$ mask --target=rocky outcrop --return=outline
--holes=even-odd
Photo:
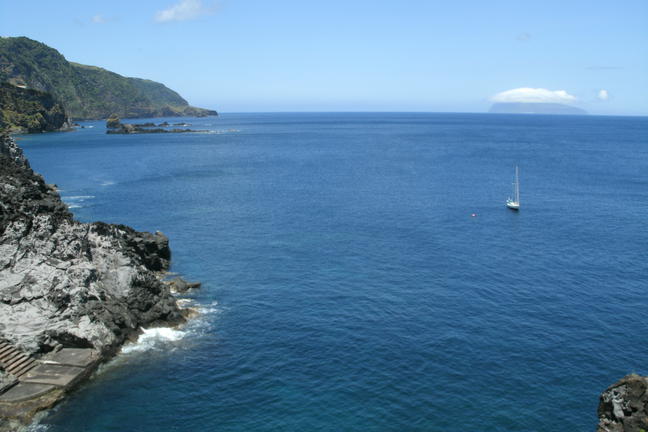
[[[55,189],[45,183],[42,177],[31,170],[21,151],[10,138],[3,137],[0,149],[0,336],[30,354],[47,352],[60,347],[92,347],[103,352],[112,350],[138,331],[139,327],[159,323],[178,323],[184,320],[167,285],[161,281],[158,273],[168,269],[170,256],[167,238],[160,233],[141,233],[123,225],[112,225],[99,222],[88,224],[75,221]]]
[[[58,374],[45,369],[52,368],[50,356],[73,349],[85,349],[96,354],[97,361],[111,357],[124,342],[137,336],[142,327],[181,324],[185,319],[171,292],[171,284],[162,280],[171,258],[168,240],[162,233],[138,232],[127,226],[102,223],[82,223],[75,221],[53,186],[46,184],[41,176],[33,172],[21,150],[9,136],[0,134],[0,338],[2,342],[0,364],[0,430],[6,430],[3,418],[18,418],[23,424],[34,413],[55,403],[70,387],[67,383],[52,387],[52,392],[42,395],[42,381]],[[27,373],[30,359],[41,363],[40,369]],[[37,401],[22,397],[26,394],[39,394]],[[17,409],[9,402],[14,399],[21,401]],[[75,372],[74,378],[84,374]]]
[[[180,129],[176,128],[170,129],[164,129],[169,126],[169,122],[164,122],[156,126],[154,123],[133,124],[127,123],[121,123],[120,119],[114,115],[109,117],[106,122],[107,134],[140,134],[163,133],[175,133],[198,132],[204,133],[209,131],[202,130]]]
[[[31,89],[27,89],[15,86],[8,83],[1,83],[0,88],[0,129],[5,129],[12,133],[29,133],[67,130],[71,129],[71,124],[62,105],[54,99],[51,94]]]
[[[200,288],[201,284],[200,282],[189,282],[181,278],[177,277],[167,282],[169,286],[173,292],[184,293],[188,291],[193,289]]]
[[[597,432],[644,432],[648,431],[648,377],[643,377],[635,374],[631,374],[623,378],[619,381],[611,386],[601,394],[598,410],[598,414],[599,420]]]

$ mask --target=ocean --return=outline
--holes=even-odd
[[[272,114],[224,114],[217,118],[153,120],[184,123],[210,133],[135,135],[106,135],[103,122],[86,122],[75,132],[23,136],[20,141],[34,169],[58,188],[78,220],[120,223],[169,235],[173,255],[172,271],[204,285],[182,300],[201,309],[201,315],[180,329],[151,329],[42,420],[35,429],[56,432],[83,431],[519,431],[594,431],[599,393],[629,372],[648,374],[648,118],[632,117],[396,113],[280,113]],[[521,210],[516,213],[505,208],[516,166],[520,168]]]

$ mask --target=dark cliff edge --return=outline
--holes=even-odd
[[[598,410],[598,414],[599,420],[597,432],[648,432],[648,377],[644,377],[634,374],[625,377],[605,390],[601,395]]]
[[[63,106],[53,98],[51,94],[37,90],[21,88],[8,83],[0,83],[0,130],[5,129],[12,133],[29,133],[71,130],[71,125]]]
[[[0,431],[12,430],[28,422],[40,410],[48,408],[62,398],[72,382],[88,375],[90,360],[81,364],[82,369],[67,381],[47,379],[56,361],[76,356],[103,361],[114,355],[124,342],[135,339],[143,327],[177,325],[184,322],[189,312],[180,310],[170,289],[188,285],[182,281],[164,282],[163,277],[169,266],[171,255],[167,238],[161,233],[138,232],[127,226],[102,223],[83,223],[75,221],[53,186],[46,184],[43,178],[32,170],[22,151],[10,137],[0,134]],[[12,376],[11,371],[24,373],[29,361],[45,372]],[[20,392],[38,392],[38,398],[10,398],[7,394]]]

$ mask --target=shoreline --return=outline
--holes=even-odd
[[[83,223],[76,221],[54,186],[46,184],[42,176],[34,172],[14,139],[3,134],[0,138],[0,220],[0,375],[0,432],[14,431],[29,425],[37,415],[54,406],[91,377],[100,365],[114,359],[129,342],[136,342],[147,329],[159,327],[178,328],[200,313],[194,308],[184,307],[176,295],[201,286],[178,277],[168,280],[171,255],[167,237],[160,233],[138,232],[125,225],[114,225],[101,222]]]

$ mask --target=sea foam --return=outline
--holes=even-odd
[[[61,197],[65,200],[84,201],[88,199],[92,199],[96,197],[92,195],[78,195],[76,196],[67,196]]]
[[[125,345],[122,349],[122,353],[129,353],[146,351],[164,346],[166,344],[180,340],[186,335],[186,332],[166,327],[143,329],[143,333],[139,337],[137,341],[133,343]]]

